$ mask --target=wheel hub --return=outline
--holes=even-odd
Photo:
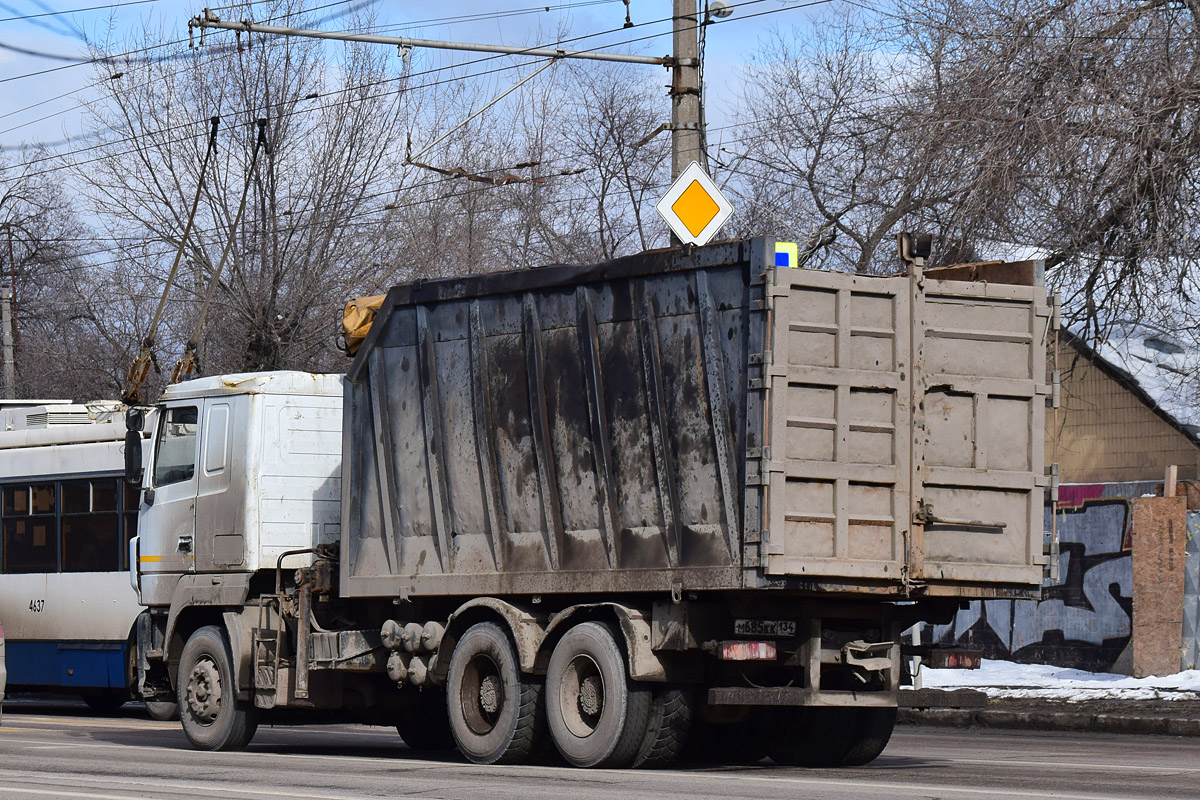
[[[188,678],[187,689],[187,707],[192,716],[202,723],[211,723],[216,717],[219,711],[222,694],[220,674],[215,664],[207,660],[201,660],[195,664]]]
[[[494,714],[499,710],[500,704],[500,688],[498,684],[498,678],[493,675],[488,675],[481,681],[479,693],[480,697],[480,704],[483,711],[489,714]]]
[[[579,692],[579,705],[582,712],[590,716],[596,716],[600,714],[603,704],[603,684],[599,675],[592,675],[587,677],[581,682]]]

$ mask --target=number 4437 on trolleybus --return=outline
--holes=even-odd
[[[60,401],[4,401],[0,406],[0,620],[7,638],[8,692],[47,692],[80,695],[94,710],[113,711],[135,696],[135,621],[141,608],[130,580],[128,543],[136,534],[139,491],[123,482],[125,433],[123,407],[116,403],[73,404]],[[151,703],[146,706],[153,717],[168,718],[176,714],[175,703]]]

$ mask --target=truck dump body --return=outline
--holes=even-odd
[[[405,285],[392,288],[348,375],[343,473],[343,596],[581,593],[764,588],[906,596],[1028,597],[1041,581],[1045,350],[1051,312],[1033,266],[1007,271],[1024,277],[1009,284],[934,279],[934,273],[882,278],[774,267],[774,240],[757,239],[696,249],[653,252],[592,267],[551,267]]]

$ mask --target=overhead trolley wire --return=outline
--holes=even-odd
[[[435,18],[381,26],[371,26],[371,30],[390,30],[399,28],[420,27],[436,24],[448,24],[511,16],[548,10],[571,9],[594,5],[618,3],[623,0],[591,0],[587,2],[561,4],[557,6],[541,6],[523,9],[517,9],[453,17]],[[62,93],[54,97],[36,102],[19,109],[0,114],[1,119],[18,114],[99,85],[113,78],[107,75],[88,85]],[[265,2],[277,2],[277,0],[257,0],[257,3],[210,7],[213,11],[259,4]],[[139,3],[159,2],[159,0],[136,0],[130,3],[120,3],[116,5],[131,5]],[[66,113],[82,106],[78,103],[73,106],[55,113],[56,115]],[[34,124],[50,117],[43,117],[22,125]],[[10,132],[20,126],[1,131],[0,134]],[[289,15],[281,15],[270,19],[281,19]],[[108,8],[112,6],[97,6],[92,8]],[[70,139],[65,139],[60,143],[68,143]],[[61,144],[56,141],[53,145]],[[22,19],[15,17],[9,19]],[[15,149],[11,147],[4,149]]]
[[[497,73],[523,66],[523,64],[513,64],[460,76],[455,76],[415,86],[406,86],[396,90],[366,97],[359,97],[323,105],[286,112],[284,116],[332,108],[351,102],[376,99],[412,89],[422,89]],[[456,64],[433,68],[419,72],[382,79],[332,90],[337,93],[355,91],[422,76],[510,57],[504,54],[499,54],[470,59]],[[141,133],[61,153],[52,153],[42,157],[29,160],[24,164],[32,164],[47,160],[74,155],[125,141],[131,142],[150,134],[163,133],[203,124],[205,120],[197,120]],[[806,2],[772,9],[749,16],[735,17],[718,21],[723,23],[791,10],[826,4],[836,0],[810,0]],[[555,45],[575,42],[628,30],[622,27],[572,37],[545,45],[535,45],[528,48],[532,50]],[[653,34],[645,36],[600,44],[582,51],[591,52],[606,48],[632,44],[659,38],[666,34]],[[632,27],[643,27],[671,22],[672,16],[636,23]],[[734,7],[756,5],[768,0],[745,0]],[[34,174],[42,174],[65,168],[71,165],[66,164]],[[234,112],[225,112],[234,115],[253,112],[253,109],[241,109]],[[161,144],[173,144],[188,137],[169,140]],[[160,46],[182,43],[187,40],[176,40]],[[273,105],[275,109],[290,101],[281,101]],[[135,151],[127,151],[116,155],[127,155]],[[82,163],[93,163],[97,158]],[[717,20],[709,24],[718,24]]]
[[[115,54],[107,54],[88,58],[33,51],[0,42],[0,49],[11,49],[47,58],[71,60],[73,63],[22,74],[0,78],[0,83],[34,77],[75,67],[92,64],[117,62],[121,59],[188,42],[189,38],[183,38],[146,46]],[[338,1],[307,9],[288,12],[266,18],[273,21],[349,3],[354,0],[336,0]],[[154,63],[186,57],[187,53],[169,54],[163,57],[142,59],[142,63]]]
[[[108,10],[126,6],[131,6],[159,2],[159,0],[128,0],[124,2],[117,2],[94,6],[57,11],[48,11],[5,18],[0,18],[0,23],[7,22],[27,20],[51,16],[57,16],[99,10]]]
[[[124,73],[119,72],[113,75],[105,76],[83,86],[55,96],[0,115],[0,119],[21,113],[82,91],[95,88],[109,81],[122,77]],[[24,122],[1,131],[0,135],[70,112],[83,107],[85,103],[77,102],[71,106],[35,119]],[[277,15],[267,18],[273,20],[283,19],[313,10],[319,10],[349,3],[354,0],[341,0],[335,2],[309,9]],[[73,141],[80,139],[91,138],[98,134],[93,132],[81,134],[75,137],[69,137],[53,142],[44,142],[34,143],[34,146],[53,147],[69,144]],[[160,44],[145,47],[139,52],[144,52],[154,49],[180,44],[189,40],[185,39],[179,39]],[[191,53],[185,53],[178,55],[174,54],[169,58],[152,59],[146,60],[140,63],[152,63],[156,61],[175,60],[181,60],[192,55]],[[26,143],[16,145],[8,145],[0,146],[0,152],[10,152],[23,150],[30,145]],[[146,81],[134,85],[140,87],[158,79],[151,77]],[[105,59],[97,59],[82,63],[106,63]],[[233,47],[219,47],[216,52],[228,51]],[[172,72],[172,76],[178,76],[185,68]],[[212,31],[211,34],[222,33],[228,33],[228,31]],[[121,56],[113,56],[114,60]],[[265,0],[272,2],[276,0]]]

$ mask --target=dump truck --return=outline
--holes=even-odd
[[[579,768],[657,765],[708,747],[791,765],[856,765],[875,759],[893,731],[902,669],[901,631],[920,621],[948,620],[967,600],[1036,597],[1053,552],[1043,528],[1045,408],[1052,393],[1044,353],[1056,319],[1038,261],[925,270],[914,256],[903,275],[875,276],[789,268],[770,237],[705,246],[657,250],[592,266],[556,266],[415,282],[388,291],[345,376],[273,372],[203,378],[169,387],[160,403],[147,469],[139,470],[141,410],[130,412],[129,478],[141,481],[143,500],[130,558],[145,610],[138,624],[139,689],[145,697],[177,698],[184,732],[197,749],[233,749],[248,744],[260,720],[332,719],[390,725],[414,749],[455,747],[474,763],[518,763],[554,755]]]

